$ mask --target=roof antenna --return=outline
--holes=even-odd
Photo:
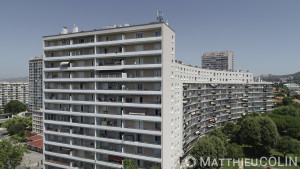
[[[161,11],[157,11],[157,22],[163,22],[163,12]]]

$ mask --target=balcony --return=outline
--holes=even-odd
[[[91,125],[95,125],[95,121],[94,118],[90,117],[82,117],[84,118],[76,117],[72,117],[71,120],[72,118],[72,123],[86,124]]]
[[[115,127],[119,127],[123,126],[121,124],[121,120],[110,119],[106,119],[108,120],[102,118],[98,118],[97,121],[97,125],[106,126]]]
[[[96,147],[97,149],[101,149],[111,151],[118,152],[122,152],[122,145],[115,144],[111,143],[97,142],[97,146]]]
[[[55,159],[57,160],[47,159],[45,159],[45,162],[57,164],[70,167],[70,162],[66,162],[66,160],[63,160],[59,158]]]

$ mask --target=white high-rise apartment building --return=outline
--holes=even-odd
[[[155,165],[165,169],[180,168],[181,161],[197,139],[207,132],[214,126],[221,125],[230,120],[234,121],[244,113],[254,110],[268,112],[272,107],[269,97],[273,96],[270,89],[271,85],[253,81],[253,74],[246,72],[232,72],[209,70],[185,65],[175,59],[175,32],[165,23],[151,23],[142,25],[128,26],[113,26],[98,30],[78,32],[78,28],[74,26],[73,33],[64,28],[60,35],[47,36],[43,37],[44,47],[44,162],[45,168],[86,168],[105,169],[122,168],[122,159],[133,159],[135,164],[142,168],[150,168]],[[219,124],[217,119],[220,114],[213,117],[216,112],[223,111],[225,104],[231,104],[228,100],[236,101],[231,112],[222,113],[222,120]],[[210,119],[214,118],[214,123],[210,125]],[[262,105],[254,104],[255,100]]]
[[[42,110],[43,100],[42,101],[43,93],[43,57],[31,57],[29,61],[29,104],[28,109],[31,114],[32,112],[32,131],[36,133],[42,133],[43,131],[43,114],[41,108]]]
[[[234,69],[234,53],[231,51],[223,51],[221,52],[208,52],[203,54],[202,57],[202,68],[206,69],[221,70],[233,71]]]
[[[28,83],[26,82],[4,82],[0,83],[0,109],[2,109],[3,110],[5,105],[11,101],[13,100],[17,100],[23,103],[27,106],[28,104]]]

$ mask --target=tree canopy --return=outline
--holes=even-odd
[[[4,112],[7,113],[17,114],[26,110],[26,106],[25,104],[21,102],[16,100],[13,100],[11,101],[4,106]]]
[[[300,152],[300,143],[298,141],[287,136],[284,136],[280,138],[276,147],[278,151],[284,154],[284,159],[286,156],[286,155],[291,153],[296,154]]]
[[[268,153],[271,148],[272,147],[276,145],[277,141],[279,135],[275,124],[271,119],[267,117],[260,116],[252,117],[254,116],[249,116],[241,120],[240,125],[239,136],[242,144],[244,144],[252,146],[255,150],[255,152],[260,154],[264,154]]]
[[[239,142],[239,138],[238,140],[237,135],[239,131],[239,126],[231,122],[227,122],[223,128],[221,129],[224,134],[228,137],[230,142],[235,142],[235,143]]]
[[[210,159],[215,159],[224,158],[225,156],[225,147],[224,143],[219,137],[213,136],[205,136],[196,142],[195,146],[192,149],[190,153],[194,158],[198,159],[202,158],[205,162],[209,156]],[[201,165],[198,162],[196,168],[213,168],[211,167]],[[217,161],[218,163],[220,162],[218,161]],[[217,165],[220,166],[220,164]]]
[[[19,144],[12,140],[4,139],[6,140],[0,140],[0,169],[15,169],[21,162],[25,153],[29,153],[25,145]]]
[[[124,159],[123,162],[123,169],[137,169],[140,168],[136,165],[135,165],[133,160],[129,159]]]
[[[3,124],[3,127],[7,128],[8,134],[15,137],[16,139],[16,136],[23,138],[25,137],[26,131],[31,131],[32,129],[32,118],[31,116],[29,117],[14,117],[5,121]]]
[[[285,97],[282,101],[283,105],[285,106],[289,105],[293,103],[293,101],[291,97]]]
[[[282,106],[275,109],[273,111],[274,114],[285,115],[290,115],[294,117],[299,118],[299,108],[298,108],[294,106],[291,105],[287,106]]]
[[[276,114],[272,113],[274,114],[268,114],[268,115],[275,123],[277,127],[279,134],[283,136],[298,137],[300,136],[300,124],[299,119],[296,118],[290,115],[284,115]]]
[[[236,143],[230,143],[232,144],[228,144],[226,147],[226,153],[225,157],[227,158],[231,158],[236,159],[245,157],[244,156],[243,150],[242,146],[241,146]]]

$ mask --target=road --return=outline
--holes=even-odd
[[[41,162],[43,158],[43,154],[41,153],[36,152],[32,151],[28,151],[31,153],[29,154],[25,154],[23,158],[23,161],[20,163],[22,164],[15,169],[24,169],[28,168],[33,169],[41,169],[43,168]]]

